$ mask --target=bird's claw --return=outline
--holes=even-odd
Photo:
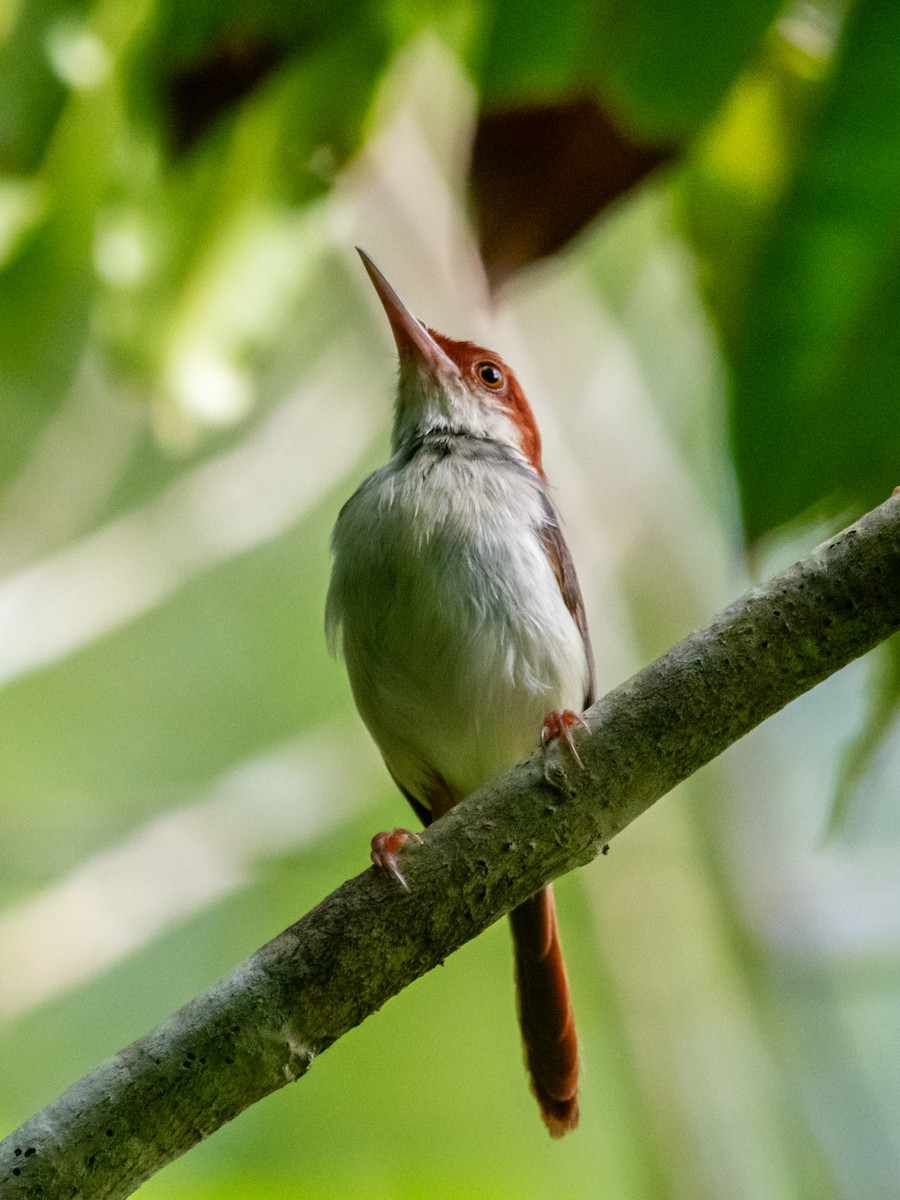
[[[371,860],[376,867],[397,881],[407,891],[411,890],[397,863],[397,856],[403,847],[409,842],[422,843],[419,835],[406,829],[398,828],[391,831],[380,832],[374,835],[371,842]]]
[[[588,726],[581,716],[572,710],[553,710],[544,718],[540,738],[544,756],[544,779],[553,786],[559,786],[548,776],[548,765],[547,752],[551,742],[558,739],[563,742],[579,767],[583,769],[583,764],[575,743],[573,731],[576,726],[588,731]]]

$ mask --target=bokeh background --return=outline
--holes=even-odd
[[[321,626],[330,529],[342,500],[387,453],[394,358],[386,323],[352,247],[363,244],[429,325],[497,348],[518,370],[545,434],[545,460],[584,586],[603,690],[619,682],[757,580],[795,557],[900,484],[900,7],[885,0],[780,4],[775,0],[635,0],[280,3],[276,0],[2,0],[0,20],[0,1126],[9,1130],[97,1062],[157,1023],[366,864],[370,833],[408,818],[353,710],[342,666],[327,658]],[[895,639],[760,728],[618,837],[608,855],[557,887],[585,1064],[581,1130],[558,1145],[546,1138],[527,1088],[517,1039],[507,930],[500,924],[334,1046],[301,1083],[265,1100],[142,1188],[149,1198],[691,1198],[889,1197],[900,1194],[900,654]]]

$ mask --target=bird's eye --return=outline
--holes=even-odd
[[[496,390],[502,386],[504,379],[503,373],[497,365],[491,362],[483,362],[478,365],[476,369],[479,378],[484,385],[491,389]]]

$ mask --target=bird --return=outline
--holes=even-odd
[[[534,415],[514,372],[498,355],[469,341],[454,341],[418,321],[369,255],[357,248],[392,329],[399,365],[390,460],[367,477],[341,509],[332,534],[332,570],[326,604],[326,631],[331,650],[343,655],[356,706],[392,778],[425,826],[533,752],[559,738],[580,766],[575,736],[594,697],[594,663],[582,594],[542,465],[541,439]],[[578,1045],[551,884],[511,911],[518,1015],[531,1087],[550,1136],[559,1137],[578,1126]],[[406,829],[395,829],[372,838],[371,861],[403,888],[402,859],[418,837]]]

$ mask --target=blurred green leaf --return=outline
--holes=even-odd
[[[33,172],[39,166],[55,123],[66,100],[66,83],[54,69],[48,50],[48,42],[60,28],[63,18],[70,23],[88,10],[90,0],[21,0],[13,6],[12,28],[5,32],[0,16],[0,170],[11,173]]]
[[[750,59],[782,4],[777,0],[707,0],[675,9],[667,0],[646,0],[639,4],[623,5],[615,0],[554,5],[538,0],[523,5],[512,0],[499,0],[478,73],[486,100],[495,104],[516,99],[540,99],[598,89],[626,123],[649,139],[660,141],[693,134],[712,113],[743,66]]]
[[[763,246],[736,322],[732,436],[748,534],[754,538],[829,497],[831,506],[870,504],[887,497],[900,475],[896,388],[900,359],[900,238],[896,222],[900,189],[900,6],[869,0],[853,10],[820,114],[787,194]]]
[[[769,231],[776,208],[790,182],[799,156],[807,146],[811,119],[821,98],[822,78],[828,64],[821,56],[776,35],[768,38],[762,55],[741,77],[713,121],[695,145],[676,182],[682,220],[698,253],[708,304],[727,344],[732,345],[745,319],[748,279]]]
[[[857,787],[865,776],[892,729],[900,710],[900,637],[892,637],[873,654],[874,667],[870,684],[870,698],[864,726],[859,735],[846,747],[840,769],[836,779],[827,835],[832,837],[841,833],[853,808]]]
[[[318,252],[304,224],[304,207],[327,192],[338,170],[359,146],[392,46],[381,19],[362,13],[282,61],[239,102],[223,111],[189,153],[170,158],[158,127],[143,133],[131,127],[121,156],[132,168],[118,173],[106,207],[112,251],[135,244],[144,264],[134,278],[120,282],[113,258],[98,308],[106,353],[116,366],[153,396],[156,435],[172,450],[191,450],[201,434],[238,421],[254,407],[262,349],[269,355],[278,343],[290,299]],[[207,398],[194,398],[210,419],[185,411],[179,385],[198,363],[204,368]],[[232,380],[231,416],[218,417],[212,375],[216,372],[225,391]],[[166,69],[157,59],[137,56],[144,91],[157,85],[153,71]]]
[[[675,8],[666,0],[624,6],[617,0],[601,0],[598,48],[602,81],[628,117],[644,132],[661,138],[694,133],[716,108],[732,84],[738,72],[756,52],[767,28],[782,7],[781,0],[704,0]]]
[[[210,127],[288,59],[316,53],[329,42],[354,32],[353,43],[358,53],[357,74],[368,75],[367,66],[377,66],[381,56],[372,52],[373,15],[362,0],[347,0],[338,7],[320,0],[313,4],[287,5],[271,0],[249,6],[232,0],[206,0],[187,9],[171,0],[160,0],[154,34],[142,50],[134,84],[134,100],[138,105],[160,103],[177,149],[183,150],[194,144]],[[340,73],[332,77],[352,89],[354,75]]]
[[[96,282],[92,257],[96,215],[105,194],[124,119],[117,63],[141,27],[147,9],[144,3],[127,6],[112,0],[99,4],[89,20],[47,27],[45,23],[27,25],[28,44],[54,59],[57,75],[69,85],[33,184],[39,191],[41,209],[31,224],[22,230],[15,252],[0,277],[0,415],[0,479],[18,468],[23,454],[46,415],[57,406],[70,385],[87,343]]]

